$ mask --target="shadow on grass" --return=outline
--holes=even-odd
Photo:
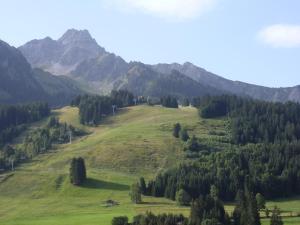
[[[99,180],[98,180],[91,178],[87,178],[87,180],[80,186],[84,188],[95,189],[106,189],[111,190],[122,191],[129,190],[129,186],[127,185],[116,183]]]

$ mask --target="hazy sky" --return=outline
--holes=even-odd
[[[140,61],[152,64],[163,62],[191,62],[210,71],[230,79],[243,81],[268,86],[292,86],[300,83],[300,0],[294,0],[84,0],[0,0],[1,5],[0,22],[0,38],[16,47],[32,39],[49,36],[57,40],[68,28],[88,29],[100,45],[129,61]]]

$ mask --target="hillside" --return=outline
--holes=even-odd
[[[108,118],[103,125],[95,128],[84,128],[90,131],[90,135],[74,141],[72,145],[64,145],[47,154],[41,155],[31,162],[17,169],[13,176],[0,184],[0,204],[7,206],[0,209],[0,224],[54,224],[82,224],[83,220],[87,224],[98,224],[109,225],[112,217],[120,214],[133,215],[137,212],[144,211],[154,206],[156,210],[170,210],[169,206],[173,206],[175,210],[179,210],[172,201],[161,199],[154,199],[149,197],[147,205],[135,206],[131,204],[128,195],[129,185],[137,179],[139,175],[154,176],[158,170],[174,165],[174,161],[179,163],[182,156],[179,147],[175,147],[176,142],[170,134],[171,127],[176,120],[192,125],[197,119],[196,110],[191,108],[177,110],[158,107],[139,106],[125,109],[113,118]],[[89,179],[85,187],[74,187],[69,184],[68,175],[69,160],[75,156],[82,156],[86,159]],[[62,120],[80,127],[76,108],[67,107],[54,112]],[[120,202],[120,206],[109,208],[103,207],[103,201],[109,199]]]
[[[79,124],[77,108],[66,107],[52,112],[61,120],[90,132],[87,136],[74,140],[72,144],[58,145],[51,151],[35,158],[30,162],[22,165],[5,180],[0,179],[0,206],[0,221],[0,225],[83,225],[109,225],[112,217],[122,215],[132,216],[136,214],[150,210],[156,213],[168,212],[189,214],[189,208],[179,207],[172,201],[162,198],[147,197],[143,198],[144,203],[140,205],[133,205],[130,201],[128,194],[130,185],[142,175],[148,178],[154,177],[158,171],[174,166],[184,160],[181,143],[172,137],[171,132],[174,123],[179,122],[186,127],[190,133],[201,137],[202,141],[215,142],[219,139],[215,135],[211,135],[212,131],[225,132],[226,121],[222,119],[213,120],[199,119],[196,109],[188,107],[176,109],[169,109],[158,106],[142,106],[123,108],[116,116],[107,118],[102,125],[95,127],[87,127]],[[81,187],[72,186],[69,182],[68,172],[70,159],[76,156],[81,156],[85,158],[87,165],[88,181]],[[296,212],[300,210],[299,201],[294,199],[280,201],[276,203],[283,209],[288,209]],[[120,206],[107,207],[103,202],[110,199],[119,202]],[[297,224],[297,220],[288,218],[289,224]],[[226,208],[231,213],[233,206],[229,204]],[[45,121],[33,125],[41,126]],[[270,206],[275,203],[269,202]]]

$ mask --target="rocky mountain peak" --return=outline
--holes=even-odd
[[[90,42],[94,44],[96,43],[95,39],[93,39],[88,30],[82,30],[70,29],[66,31],[61,38],[58,39],[58,43],[59,42],[65,45],[73,43],[84,42]]]
[[[106,54],[105,49],[98,45],[96,41],[90,34],[87,30],[83,30],[69,29],[58,40],[54,40],[48,37],[40,40],[34,40],[27,43],[19,48],[23,54],[29,62],[34,68],[41,68],[46,71],[56,75],[67,75],[71,73],[79,64],[86,60],[89,60]]]

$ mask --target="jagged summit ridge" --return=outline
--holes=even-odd
[[[82,62],[86,60],[100,56],[106,54],[105,49],[98,45],[95,39],[94,40],[87,30],[82,30],[68,29],[58,40],[54,40],[49,37],[43,39],[31,41],[20,47],[19,49],[27,59],[31,65],[35,68],[40,68],[46,71],[56,75],[67,75],[73,70]]]

